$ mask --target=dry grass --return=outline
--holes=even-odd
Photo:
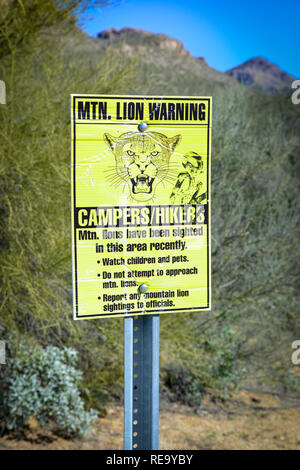
[[[171,404],[163,405],[160,414],[160,449],[164,450],[177,449],[193,450],[202,449],[252,449],[300,449],[300,408],[296,408],[294,404],[285,405],[275,396],[241,392],[225,403],[217,404],[208,399],[196,410],[177,404]],[[7,436],[0,439],[0,449],[31,450],[46,450],[123,449],[123,410],[121,406],[113,406],[107,409],[107,416],[98,420],[89,435],[83,439],[68,440],[54,437],[51,433],[42,429],[32,420],[25,435],[20,440]]]

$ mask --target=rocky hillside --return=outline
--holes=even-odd
[[[246,86],[255,88],[270,93],[275,93],[282,90],[291,88],[291,83],[295,78],[281,70],[278,66],[261,57],[255,57],[238,66],[231,69],[226,72],[229,76],[234,77],[237,81]]]

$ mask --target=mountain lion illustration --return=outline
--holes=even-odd
[[[129,185],[131,197],[135,200],[141,202],[147,201],[153,198],[155,194],[155,189],[158,183],[168,178],[170,158],[181,138],[180,134],[170,138],[165,135],[157,132],[128,132],[116,137],[107,133],[104,134],[104,140],[112,151],[115,158],[115,168],[118,178],[114,180],[120,182],[123,180]]]

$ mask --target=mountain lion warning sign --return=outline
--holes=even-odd
[[[147,314],[187,312],[211,309],[210,256],[210,166],[211,97],[161,97],[82,95],[71,95],[72,136],[72,242],[74,319],[86,319]],[[145,291],[141,292],[139,288],[143,283]]]

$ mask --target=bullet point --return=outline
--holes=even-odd
[[[102,275],[98,274],[98,278],[99,277]]]
[[[100,260],[98,260],[97,262],[99,265],[100,261]]]
[[[98,300],[102,299],[100,298],[102,297],[98,296]]]

